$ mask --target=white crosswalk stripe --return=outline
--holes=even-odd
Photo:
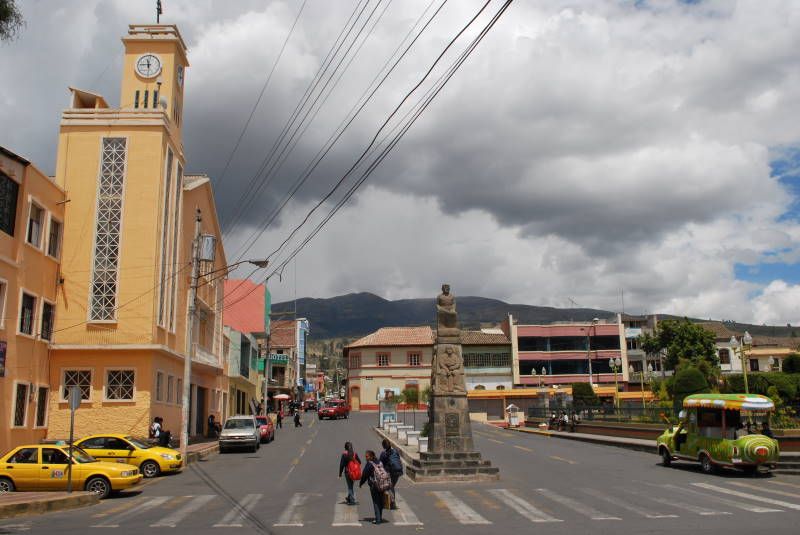
[[[767,493],[772,494],[789,497],[791,498],[800,499],[800,492],[791,492],[787,491],[777,488],[768,488],[761,486],[751,484],[742,482],[737,482],[731,481],[730,484],[738,486],[752,489]]]
[[[587,516],[593,520],[621,520],[621,518],[602,512],[568,497],[556,493],[547,489],[535,489],[536,492],[582,515]]]
[[[755,495],[751,493],[742,492],[706,483],[692,483],[692,485],[704,489],[748,499],[795,510],[800,510],[800,504],[787,502],[786,501]]]
[[[278,527],[303,527],[303,520],[301,506],[305,504],[309,497],[314,496],[319,496],[319,494],[307,493],[295,493],[292,497],[287,507],[278,520],[273,526]]]
[[[488,491],[502,503],[508,504],[517,512],[532,522],[561,522],[561,520],[551,516],[531,504],[527,501],[519,497],[507,489],[493,489]]]
[[[396,493],[396,500],[397,510],[390,511],[393,520],[393,524],[397,526],[422,526],[423,524],[409,506],[405,499],[401,495],[400,493]]]
[[[618,487],[617,490],[658,503],[679,509],[685,510],[697,514],[705,516],[724,515],[729,515],[731,512],[714,510],[672,499],[642,494]]]
[[[687,488],[669,484],[664,484],[662,487],[678,492],[693,494],[705,499],[717,502],[732,507],[755,513],[763,513],[784,512],[780,509],[776,509],[763,507],[736,500],[733,500],[692,490]]]
[[[192,513],[200,509],[216,497],[216,495],[202,495],[191,497],[190,501],[180,508],[155,523],[150,525],[150,527],[174,527]]]
[[[652,519],[665,518],[677,518],[679,515],[644,510],[634,505],[619,499],[615,496],[608,496],[606,492],[602,490],[587,488],[582,488],[581,491],[604,501],[611,503],[620,508],[631,511],[643,517]]]
[[[454,518],[462,524],[474,525],[479,524],[484,525],[492,523],[479,514],[472,508],[454,495],[451,491],[432,491],[432,493],[447,508]]]
[[[248,494],[243,498],[224,516],[220,522],[213,525],[217,528],[226,527],[243,527],[245,521],[245,517],[253,510],[258,502],[264,496],[261,494]]]
[[[162,505],[173,497],[168,496],[163,496],[159,497],[155,497],[144,501],[123,512],[116,514],[105,522],[93,525],[90,527],[101,528],[117,528],[123,521],[133,517],[141,513]]]
[[[331,525],[334,527],[348,526],[355,527],[361,527],[358,516],[358,507],[344,503],[348,493],[342,492],[337,494],[337,501],[334,508],[334,518]]]

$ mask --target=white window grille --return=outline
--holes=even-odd
[[[379,353],[376,355],[377,365],[383,367],[389,366],[390,356],[389,354],[385,353]]]
[[[65,401],[69,399],[69,388],[73,386],[79,387],[81,391],[81,400],[90,400],[92,374],[91,370],[65,370],[63,373],[61,400]]]
[[[419,353],[409,353],[408,358],[408,362],[409,366],[420,366],[421,364],[421,354]]]
[[[89,313],[90,320],[99,321],[115,320],[116,314],[119,257],[126,154],[126,138],[103,138],[101,171],[98,184],[95,244]]]
[[[108,370],[106,380],[106,393],[105,398],[108,400],[134,400],[135,374],[134,370]]]

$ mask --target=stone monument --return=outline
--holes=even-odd
[[[429,437],[429,451],[434,453],[447,452],[473,452],[474,448],[469,417],[464,368],[455,298],[450,292],[450,285],[444,284],[436,302],[437,318],[437,325],[431,376],[432,393],[430,403],[430,413],[431,431]]]

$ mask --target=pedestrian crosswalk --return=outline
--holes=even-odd
[[[629,486],[544,488],[505,488],[488,485],[427,490],[423,485],[398,489],[396,510],[384,511],[388,524],[401,527],[434,528],[443,524],[451,524],[477,527],[511,522],[515,525],[586,522],[616,523],[644,518],[665,522],[682,517],[702,516],[767,514],[800,515],[800,486],[774,480],[726,480],[711,479],[683,484],[632,481]],[[373,514],[368,494],[361,493],[362,502],[355,506],[346,505],[344,492],[330,493],[299,492],[287,495],[279,502],[260,493],[246,494],[236,498],[211,494],[183,496],[152,496],[132,498],[122,507],[117,503],[105,502],[92,515],[84,517],[95,531],[134,526],[157,528],[215,529],[222,533],[226,529],[255,525],[273,527],[279,533],[323,526],[347,529],[361,527]],[[0,531],[24,531],[31,528],[31,523],[0,523]]]

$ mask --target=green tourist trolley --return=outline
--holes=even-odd
[[[657,438],[658,451],[662,458],[664,466],[669,466],[675,459],[699,462],[704,473],[712,473],[719,467],[730,467],[754,473],[761,467],[774,468],[779,458],[779,446],[776,440],[755,432],[746,435],[744,430],[748,424],[758,424],[767,420],[774,407],[772,400],[764,396],[751,394],[696,394],[684,398],[679,424],[669,428]]]

